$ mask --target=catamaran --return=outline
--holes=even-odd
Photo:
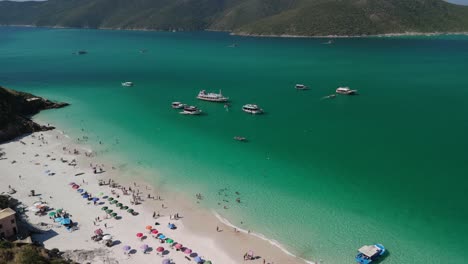
[[[357,90],[352,90],[348,87],[340,87],[336,89],[336,92],[337,94],[352,95],[357,93]]]
[[[243,111],[251,114],[262,114],[263,112],[264,111],[257,106],[258,105],[252,104],[247,104],[242,107],[242,109]]]
[[[226,102],[230,99],[228,97],[224,97],[221,92],[221,90],[220,89],[219,93],[208,93],[204,90],[203,90],[201,91],[200,91],[197,97],[197,99],[214,102]]]
[[[358,253],[355,258],[356,262],[360,264],[369,264],[381,257],[385,252],[386,251],[384,246],[380,244],[376,244],[374,245],[365,245],[358,249]]]

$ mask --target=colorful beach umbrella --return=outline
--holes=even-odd
[[[152,226],[148,225],[148,227],[147,225],[145,229],[147,230],[151,230],[152,228]]]
[[[113,200],[109,203],[114,204],[118,203],[118,200]]]
[[[118,203],[117,205],[118,207],[122,207],[124,205],[122,203]]]
[[[177,244],[174,246],[175,248],[180,250],[183,246],[182,244]]]
[[[60,209],[56,210],[57,213],[59,213],[63,212],[63,209]]]
[[[76,183],[72,182],[70,182],[69,185],[76,185]]]
[[[169,238],[167,239],[166,240],[167,245],[168,244],[172,244],[174,241],[174,240]]]
[[[132,213],[135,211],[132,209],[128,209],[127,212]]]
[[[154,235],[158,234],[159,231],[155,229],[154,229],[150,231],[152,232],[151,233]]]
[[[150,247],[146,244],[144,244],[140,246],[140,250],[141,249],[145,251]]]
[[[97,195],[99,196],[103,196],[104,194],[105,193],[101,192]]]
[[[106,200],[111,201],[115,199],[112,197],[110,197]]]
[[[138,233],[135,235],[139,238],[142,238],[143,237],[143,233]]]
[[[100,209],[102,210],[107,210],[108,208],[109,207],[105,206]]]
[[[76,190],[77,189],[79,188],[79,185],[73,185],[72,188]]]
[[[171,264],[171,261],[168,259],[164,259],[162,262],[162,264]]]
[[[82,198],[86,199],[89,198],[89,195],[85,194],[86,195],[82,195]]]
[[[115,213],[111,213],[112,218],[113,217],[115,217],[119,214]]]
[[[113,210],[109,209],[105,211],[107,212],[106,213],[110,214],[111,212],[112,214]]]
[[[97,235],[102,235],[103,234],[103,230],[102,229],[98,229],[93,232]]]
[[[158,238],[162,240],[166,238],[166,236],[162,234],[160,234],[159,233]]]
[[[94,202],[100,201],[99,200],[99,198],[95,197],[91,200]]]
[[[50,212],[48,215],[53,217],[54,216],[56,215],[56,212]]]
[[[78,189],[77,192],[82,193],[85,191],[82,189]]]
[[[126,244],[123,248],[123,250],[127,252],[128,251],[130,251],[131,247],[127,245]]]
[[[158,252],[163,252],[164,250],[164,248],[163,247],[159,247],[155,250]]]
[[[129,207],[127,206],[123,206],[121,209],[127,210]]]
[[[202,263],[203,262],[201,258],[198,256],[197,255],[194,259],[195,262],[198,263]]]
[[[192,250],[188,248],[186,249],[185,249],[184,253],[187,254],[191,254],[192,252]]]

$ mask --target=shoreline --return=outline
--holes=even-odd
[[[98,28],[82,27],[48,26],[26,25],[4,25],[0,24],[0,27],[14,27],[35,28],[58,29],[77,29],[98,30],[121,31],[130,31],[153,32],[164,32],[168,33],[187,32],[217,32],[226,33],[232,36],[234,36],[264,38],[299,38],[322,39],[335,39],[358,38],[385,38],[411,36],[421,36],[425,37],[438,36],[454,36],[458,35],[463,36],[468,36],[468,31],[454,32],[399,32],[391,33],[373,34],[351,35],[305,35],[283,34],[257,34],[241,32],[235,32],[227,30],[206,29],[195,31],[176,31],[152,29],[138,28],[116,28],[100,27]]]
[[[259,234],[249,232],[236,228],[220,215],[198,205],[185,195],[156,186],[147,183],[142,176],[134,172],[139,170],[120,171],[120,169],[112,170],[103,174],[93,175],[90,168],[84,165],[95,161],[109,169],[110,165],[100,157],[92,158],[85,156],[68,155],[61,153],[67,160],[76,159],[78,166],[70,167],[65,164],[58,170],[66,170],[61,174],[76,175],[82,173],[79,177],[75,176],[77,182],[83,178],[83,182],[87,182],[91,185],[97,184],[97,180],[106,180],[110,179],[124,186],[131,186],[132,181],[137,186],[145,186],[142,205],[135,205],[135,210],[141,214],[135,218],[141,217],[147,220],[137,225],[143,226],[154,221],[151,217],[154,208],[161,208],[161,216],[160,221],[171,221],[166,215],[175,212],[180,212],[183,218],[175,222],[178,227],[180,241],[188,240],[192,245],[201,241],[206,245],[211,245],[202,250],[205,255],[215,253],[211,259],[215,263],[239,263],[234,259],[241,259],[245,251],[252,250],[267,261],[273,263],[315,263],[293,255],[279,243]],[[9,174],[6,179],[2,179],[6,184],[0,189],[0,193],[8,185],[17,186],[17,182],[11,179],[17,176],[10,174],[7,164],[15,168],[15,164],[9,164],[12,159],[19,161],[22,157],[17,157],[20,151],[24,153],[31,152],[33,142],[38,133],[34,133],[0,145],[6,153],[7,160],[1,160],[0,167]],[[59,130],[54,130],[41,133],[48,142],[48,146],[42,145],[47,151],[53,153],[48,155],[57,155],[63,146],[72,146],[67,149],[76,148],[80,151],[91,151],[90,146],[72,143],[70,137]],[[55,200],[59,194],[52,189],[58,189],[57,184],[67,185],[70,179],[60,179],[52,186],[42,186],[39,182],[37,189],[40,193],[51,193]],[[62,250],[59,246],[70,241],[62,241],[67,237],[60,237],[64,234],[60,234],[55,237],[42,241],[47,248],[57,247]],[[91,245],[75,245],[71,243],[65,250],[79,249],[86,250],[96,250],[93,241]],[[154,197],[159,196],[164,196],[164,209],[160,207],[161,201],[146,199],[146,192]],[[116,231],[115,236],[121,237],[123,245],[127,240],[132,241],[136,239],[128,234],[121,234]],[[14,197],[28,205],[28,199],[23,195]],[[84,234],[79,230],[71,234],[80,233],[79,237],[88,238],[89,234]],[[19,170],[26,169],[26,173],[32,170],[26,164]],[[31,158],[41,160],[34,164],[50,162],[36,157]],[[111,251],[121,251],[120,246],[111,248]],[[125,215],[124,219],[117,221],[124,223],[129,217]],[[14,158],[11,154],[12,150],[18,152]],[[120,263],[128,263],[125,259],[119,259]],[[93,228],[86,225],[86,229],[90,232]],[[33,221],[40,221],[33,216],[30,216]],[[125,174],[138,175],[131,178]],[[20,192],[27,193],[23,186]],[[78,219],[78,223],[83,223],[84,219]],[[218,226],[223,232],[216,232]],[[52,164],[47,164],[47,168],[51,169]],[[35,152],[45,150],[36,148]],[[45,187],[42,191],[38,186]],[[63,205],[61,207],[70,208],[69,206]],[[142,262],[145,256],[140,256]],[[54,145],[50,150],[49,145]],[[41,157],[46,153],[40,153]],[[174,239],[178,238],[174,233]],[[27,142],[25,146],[22,142]],[[103,188],[99,188],[95,193]],[[129,263],[134,263],[132,259]],[[252,263],[262,263],[256,261]]]

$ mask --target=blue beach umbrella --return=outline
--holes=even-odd
[[[95,202],[100,200],[98,199],[100,198],[95,197],[91,200]]]
[[[167,237],[165,235],[161,234],[157,237],[160,239],[164,239]]]
[[[198,256],[194,258],[194,261],[197,263],[202,263],[203,262],[201,258]]]
[[[86,194],[86,195],[81,196],[85,199],[89,198],[89,195]]]
[[[81,193],[85,191],[83,189],[79,189],[78,188],[77,192]]]

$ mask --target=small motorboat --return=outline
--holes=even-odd
[[[247,104],[243,106],[242,109],[244,112],[252,114],[262,114],[263,112],[263,111],[258,105],[252,104]]]
[[[236,136],[235,135],[234,140],[244,142],[248,141],[247,140],[245,137],[237,136]]]
[[[369,264],[378,259],[383,255],[385,254],[386,250],[384,246],[380,244],[377,244],[373,245],[365,245],[358,249],[358,253],[355,258],[356,262],[360,264]]]
[[[198,107],[192,106],[185,106],[184,105],[182,113],[181,111],[180,114],[191,115],[197,115],[201,114],[202,111],[197,108]]]
[[[124,82],[123,81],[122,86],[126,87],[130,87],[134,85],[133,82]]]
[[[336,89],[336,93],[339,94],[348,95],[352,95],[357,94],[357,90],[352,90],[348,87],[340,87]]]
[[[307,90],[308,88],[306,85],[302,84],[296,84],[295,87],[297,90]]]
[[[180,109],[186,106],[186,105],[180,102],[172,102],[171,107],[172,105],[172,108],[176,109]]]
[[[80,50],[78,51],[74,54],[80,55],[84,55],[88,53],[88,52],[84,50]]]

